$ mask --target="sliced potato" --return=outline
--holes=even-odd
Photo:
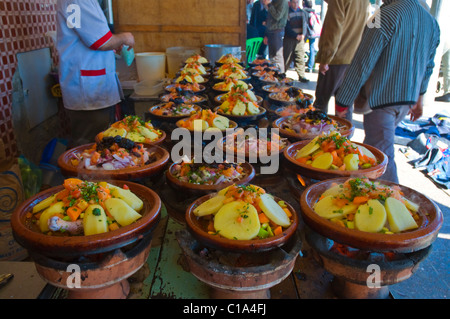
[[[195,131],[204,131],[209,128],[209,125],[207,121],[200,119],[196,120],[194,120],[193,125],[194,132]]]
[[[311,154],[316,151],[320,148],[320,146],[317,142],[319,138],[318,136],[311,141],[302,148],[301,149],[297,151],[297,153],[295,157],[297,159],[303,157],[305,157]]]
[[[387,215],[385,207],[376,199],[372,199],[365,204],[359,206],[357,211],[355,215],[354,224],[355,228],[362,231],[374,233],[381,231],[385,224],[387,219]]]
[[[323,193],[322,194],[323,197],[332,196],[336,196],[342,192],[343,190],[343,188],[341,184],[338,184],[333,186],[328,189]]]
[[[359,156],[356,154],[349,154],[345,156],[343,161],[345,165],[346,170],[351,171],[355,171],[359,169]]]
[[[141,126],[137,128],[139,129],[138,130],[141,135],[142,135],[146,138],[151,139],[149,140],[154,140],[158,139],[159,135],[154,132],[150,130],[147,127]]]
[[[143,208],[143,201],[136,195],[128,189],[124,189],[120,187],[114,185],[108,184],[108,187],[111,189],[110,194],[114,197],[119,198],[123,200],[131,207],[138,212]]]
[[[225,195],[228,190],[231,186],[228,186],[228,187],[221,189],[218,193],[218,195]],[[233,184],[232,186],[234,186]]]
[[[311,166],[315,168],[324,169],[326,170],[330,168],[333,162],[333,157],[331,153],[327,152],[324,153],[316,157],[312,162]]]
[[[110,198],[105,201],[105,206],[107,210],[121,226],[126,226],[134,222],[143,216],[137,212],[131,207],[123,200],[119,198]]]
[[[402,232],[402,231],[414,229],[418,228],[418,226],[411,214],[406,207],[402,202],[392,197],[388,197],[385,202],[385,207],[387,212],[387,216],[390,228],[394,233]]]
[[[249,240],[255,238],[258,234],[261,226],[259,220],[257,210],[253,205],[240,201],[235,201],[226,204],[219,209],[214,218],[214,229],[222,236],[229,239],[244,240]]]
[[[102,206],[97,204],[95,204],[87,207],[84,213],[83,222],[84,235],[88,236],[89,235],[93,235],[108,232],[107,216]]]
[[[418,212],[420,205],[408,199],[403,197],[404,203],[407,208],[408,209],[413,212]]]
[[[360,149],[361,154],[368,156],[370,158],[372,158],[376,160],[377,159],[375,155],[369,150],[365,147],[361,145],[358,145],[359,151]]]
[[[334,196],[327,196],[315,203],[314,207],[314,211],[320,216],[328,219],[337,218],[344,218],[347,214],[357,211],[358,206],[352,203],[347,204],[342,207],[337,206],[334,202]]]
[[[232,114],[237,116],[241,116],[245,114],[247,108],[246,107],[245,103],[241,102],[243,101],[238,100],[232,110]]]
[[[39,225],[41,232],[45,232],[49,231],[48,220],[53,216],[57,214],[63,214],[64,212],[64,202],[60,201],[50,206],[43,212],[39,218]]]
[[[260,195],[260,201],[259,205],[266,216],[274,223],[283,227],[287,227],[290,226],[291,222],[285,211],[283,210],[273,198],[268,193]]]
[[[246,90],[247,93],[252,101],[256,102],[257,101],[257,97],[256,96],[253,92],[252,90]]]
[[[217,213],[222,206],[224,205],[223,202],[226,198],[224,195],[219,195],[219,194],[204,202],[194,209],[193,213],[197,216],[204,216]]]
[[[225,130],[230,127],[229,119],[223,116],[217,116],[213,121],[214,126],[219,129],[221,130]]]
[[[248,103],[247,106],[248,113],[252,115],[255,115],[260,113],[260,110],[258,106],[253,103]]]

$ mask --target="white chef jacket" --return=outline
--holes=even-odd
[[[97,50],[111,39],[112,34],[108,26],[106,18],[100,7],[97,0],[57,0],[57,49],[59,56],[59,79],[65,108],[72,110],[95,110],[105,108],[119,103],[123,95],[116,72],[115,55],[113,51],[103,51]],[[79,25],[72,24],[78,20]]]

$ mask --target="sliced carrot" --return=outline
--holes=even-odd
[[[115,222],[113,223],[111,223],[108,227],[110,231],[117,230],[115,229],[119,229],[119,225]]]
[[[332,201],[339,207],[342,207],[348,204],[350,202],[347,199],[343,198],[336,198]]]
[[[355,198],[354,196],[353,203],[356,204],[360,205],[366,203],[369,199],[369,197],[363,196],[356,196]]]
[[[59,201],[61,201],[68,197],[70,192],[69,189],[65,189],[63,190],[57,194],[55,199]]]
[[[265,214],[261,212],[258,216],[259,216],[259,219],[260,223],[264,224],[265,223],[269,223],[270,221]]]
[[[281,226],[277,226],[273,231],[274,235],[278,235],[282,233],[282,228]]]
[[[76,221],[80,215],[82,211],[79,207],[75,206],[71,206],[73,207],[69,207],[66,212],[68,216],[69,216],[72,221]]]
[[[291,211],[287,208],[283,208],[283,210],[287,215],[289,218],[293,216],[292,215]]]

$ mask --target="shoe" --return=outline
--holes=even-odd
[[[308,67],[307,69],[305,69],[306,74],[307,73],[311,73],[311,71]]]
[[[299,81],[303,83],[307,83],[310,81],[308,79],[304,77],[300,77],[299,80]]]
[[[436,97],[435,100],[435,101],[444,102],[450,102],[450,93],[448,93],[440,97]]]

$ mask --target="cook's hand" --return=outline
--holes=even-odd
[[[324,75],[325,75],[325,74],[329,69],[329,68],[328,64],[320,64],[319,67],[319,72]]]
[[[135,40],[133,34],[128,32],[123,32],[125,33],[121,33],[121,35],[123,39],[123,45],[127,45],[129,47],[128,50],[131,50],[135,45]]]
[[[265,45],[268,45],[268,40],[267,36],[265,36],[263,42]]]
[[[411,121],[413,121],[413,122],[419,119],[423,114],[423,96],[421,95],[418,100],[416,104],[410,109],[408,113],[410,116]]]

